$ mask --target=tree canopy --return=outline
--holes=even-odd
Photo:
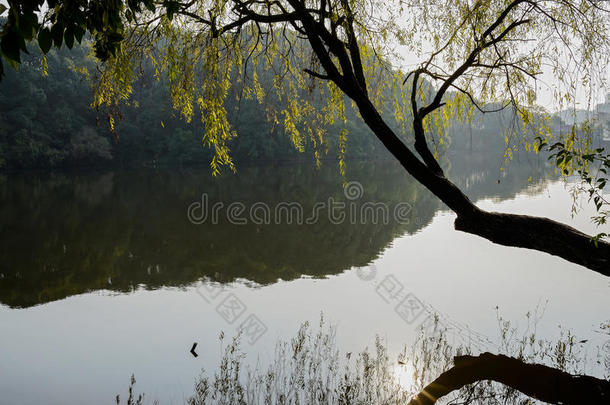
[[[195,118],[201,119],[203,143],[211,150],[211,171],[217,175],[223,167],[235,168],[229,145],[237,135],[229,120],[228,101],[254,100],[263,106],[266,120],[284,129],[297,149],[302,151],[306,140],[311,143],[317,160],[327,149],[329,137],[336,137],[341,173],[345,170],[344,156],[347,139],[346,108],[351,107],[380,142],[415,180],[429,190],[456,214],[455,228],[503,245],[532,249],[553,254],[610,277],[610,243],[603,240],[604,232],[594,237],[547,218],[485,211],[475,205],[438,162],[440,148],[445,142],[447,125],[454,117],[468,121],[476,111],[485,114],[508,110],[514,119],[499,135],[505,138],[505,159],[520,149],[539,151],[547,147],[563,176],[578,175],[600,214],[596,220],[602,226],[609,217],[604,189],[610,158],[602,148],[595,148],[586,125],[558,135],[549,131],[550,115],[536,103],[545,70],[551,74],[554,99],[561,105],[573,103],[580,88],[592,94],[603,85],[610,56],[610,11],[605,3],[593,0],[394,0],[203,0],[163,1],[8,0],[9,7],[0,6],[0,14],[9,13],[0,35],[1,59],[17,69],[28,42],[35,40],[45,55],[53,45],[71,48],[89,32],[96,57],[105,63],[98,68],[80,67],[79,71],[95,83],[93,107],[107,111],[109,127],[113,132],[123,105],[130,103],[134,82],[145,74],[167,82],[172,105],[188,123]],[[456,358],[455,367],[440,376],[413,401],[430,403],[454,389],[483,380],[495,380],[534,397],[557,403],[581,403],[583,392],[599,394],[588,402],[598,402],[607,397],[608,381],[562,373],[555,369],[524,365],[520,360],[485,355]],[[391,125],[382,112],[390,105],[398,125]],[[400,59],[405,51],[419,60],[411,65]],[[336,131],[327,131],[332,124],[344,127]],[[81,150],[84,142],[75,142],[75,150]]]
[[[116,121],[115,136],[109,131],[108,116],[105,111],[90,108],[92,93],[89,82],[83,79],[75,67],[95,69],[95,63],[87,58],[90,48],[88,42],[71,49],[50,50],[42,61],[43,54],[35,48],[29,50],[29,55],[23,55],[19,71],[7,70],[0,89],[0,171],[11,171],[31,168],[176,166],[207,165],[211,158],[211,151],[201,145],[202,126],[198,112],[190,123],[185,122],[173,109],[166,81],[143,77],[135,82],[128,106],[122,106],[120,113],[122,118]],[[306,140],[303,153],[297,151],[283,129],[265,119],[265,107],[254,100],[227,100],[226,106],[231,126],[240,136],[233,138],[230,144],[232,158],[243,164],[252,160],[312,160],[312,144]],[[387,151],[371,137],[364,123],[357,118],[354,110],[348,107],[346,112],[347,126],[350,136],[345,160],[387,156]],[[329,138],[329,150],[336,150],[336,139]],[[337,125],[327,125],[326,130],[330,132],[340,130]],[[393,122],[392,113],[387,110],[383,115]],[[490,150],[495,149],[486,143],[478,146]],[[334,155],[325,155],[330,161],[337,161]],[[42,75],[44,61],[47,75]],[[151,64],[145,64],[144,69],[152,69]],[[456,147],[464,141],[456,139]]]
[[[203,143],[212,150],[211,167],[215,174],[224,166],[235,169],[228,142],[236,136],[226,108],[227,99],[252,99],[264,105],[267,120],[283,127],[298,150],[308,138],[318,158],[330,136],[337,136],[341,171],[348,132],[344,129],[331,134],[325,130],[329,123],[345,123],[346,102],[352,106],[377,138],[415,179],[431,191],[458,215],[454,227],[504,245],[531,248],[554,254],[610,276],[610,244],[548,219],[486,212],[478,208],[445,174],[437,160],[448,122],[455,117],[467,120],[477,111],[488,113],[509,108],[515,119],[503,132],[506,160],[518,149],[538,150],[550,144],[559,168],[565,176],[580,173],[605,222],[603,189],[610,160],[601,149],[593,149],[587,131],[570,131],[558,139],[549,131],[549,114],[535,103],[544,70],[552,72],[554,96],[559,104],[572,103],[579,87],[593,92],[602,84],[610,55],[610,12],[603,3],[590,0],[463,0],[451,2],[408,0],[403,1],[299,0],[198,1],[99,2],[95,1],[9,2],[8,21],[2,32],[2,54],[10,64],[17,64],[27,39],[36,38],[43,52],[50,48],[49,33],[55,45],[71,46],[86,30],[93,34],[95,54],[105,62],[101,71],[81,71],[96,81],[94,106],[108,110],[110,127],[133,92],[132,83],[143,73],[167,80],[174,108],[189,122],[198,109],[203,128]],[[389,104],[399,125],[394,129],[380,113]],[[418,62],[409,66],[400,57],[405,51],[417,56]],[[153,64],[152,72],[141,68],[146,60]],[[271,94],[276,103],[267,102]]]

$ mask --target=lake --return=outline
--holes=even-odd
[[[610,280],[592,271],[541,252],[497,246],[481,238],[452,230],[455,216],[393,162],[350,162],[344,179],[330,162],[317,169],[310,163],[239,166],[238,173],[211,178],[209,168],[63,172],[31,172],[0,176],[0,252],[0,404],[109,404],[119,392],[125,398],[130,375],[136,375],[136,390],[163,403],[180,404],[193,393],[194,383],[202,368],[213,374],[221,355],[220,332],[230,337],[247,325],[242,347],[251,363],[270,361],[276,341],[293,337],[302,321],[318,322],[321,312],[328,322],[337,326],[337,344],[342,352],[356,352],[373,345],[378,334],[394,357],[433,313],[439,314],[456,343],[467,342],[479,350],[498,351],[499,315],[521,328],[527,328],[527,312],[537,315],[536,335],[552,340],[568,329],[584,340],[583,349],[593,357],[598,347],[608,347],[608,336],[598,332],[601,323],[610,319]],[[543,161],[513,161],[505,171],[499,165],[470,158],[467,165],[456,158],[447,173],[481,208],[551,217],[590,233],[602,232],[589,219],[594,212],[588,207],[571,216],[572,196]],[[188,352],[196,341],[198,358]]]

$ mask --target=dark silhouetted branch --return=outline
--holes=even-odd
[[[484,353],[478,356],[460,356],[454,358],[454,367],[443,373],[414,398],[408,405],[433,405],[441,398],[467,385],[481,381],[490,380],[506,385],[540,401],[552,404],[575,405],[601,405],[610,403],[610,381],[602,380],[589,376],[573,375],[554,368],[542,365],[525,363],[515,358],[488,353]]]

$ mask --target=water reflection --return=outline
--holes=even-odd
[[[260,201],[274,207],[281,202],[298,202],[306,213],[314,212],[316,204],[331,199],[339,203],[354,202],[344,194],[341,178],[335,167],[328,164],[317,170],[310,164],[242,167],[238,174],[211,179],[207,168],[183,170],[149,171],[123,171],[96,173],[31,173],[0,177],[0,234],[3,241],[0,252],[4,260],[0,264],[0,303],[16,308],[27,307],[98,289],[126,292],[140,286],[151,289],[167,286],[183,286],[205,277],[225,283],[239,278],[265,284],[307,276],[319,277],[338,273],[355,266],[364,266],[376,258],[399,235],[415,233],[429,224],[437,211],[444,209],[437,199],[407,176],[401,168],[391,162],[363,162],[349,164],[346,180],[358,181],[364,193],[358,202],[382,202],[392,207],[405,202],[411,207],[405,218],[377,224],[370,220],[344,221],[337,223],[323,214],[312,224],[281,223],[234,225],[223,215],[216,224],[209,221],[195,226],[187,217],[187,208],[205,193],[211,204],[222,202],[225,208],[235,201],[249,207]],[[544,185],[544,176],[551,171],[541,163],[511,165],[511,175],[499,170],[499,166],[469,160],[467,164],[455,164],[448,169],[451,176],[474,200],[492,195],[501,199]]]

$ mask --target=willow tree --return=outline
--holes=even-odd
[[[111,2],[54,0],[43,21],[24,31],[32,38],[36,35],[43,52],[64,42],[69,46],[87,30],[94,34],[96,55],[106,61],[98,76],[94,105],[114,111],[130,99],[132,81],[142,73],[142,62],[148,60],[154,65],[154,76],[167,78],[174,106],[188,122],[200,111],[204,126],[203,143],[215,152],[210,166],[215,174],[224,166],[234,169],[228,144],[236,134],[229,125],[225,103],[228,97],[256,98],[261,104],[270,94],[280,102],[267,106],[267,119],[284,128],[298,149],[309,137],[318,159],[330,136],[339,136],[340,170],[344,169],[343,158],[348,131],[326,134],[328,124],[345,122],[345,102],[350,103],[370,129],[406,171],[456,213],[455,228],[503,245],[533,249],[552,254],[610,276],[610,244],[599,237],[589,236],[569,226],[546,218],[482,211],[447,176],[438,162],[438,148],[448,123],[455,118],[467,120],[476,112],[489,113],[505,108],[511,109],[519,123],[505,131],[507,160],[517,149],[539,150],[550,144],[562,175],[580,174],[600,213],[596,220],[603,225],[609,212],[603,192],[605,170],[610,167],[610,159],[601,149],[593,150],[588,131],[574,131],[561,135],[550,133],[548,114],[535,104],[542,71],[551,72],[556,101],[566,104],[573,101],[577,87],[593,92],[603,80],[610,55],[610,11],[603,2],[588,0],[467,0],[445,1],[395,0],[237,0],[143,1]],[[9,13],[10,39],[1,41],[5,59],[15,61],[26,45],[20,42],[19,19]],[[390,105],[399,124],[409,128],[410,140],[394,131],[379,112]],[[400,56],[405,52],[419,56],[419,63],[406,70]],[[44,1],[9,2],[12,11],[26,13],[17,5]]]

